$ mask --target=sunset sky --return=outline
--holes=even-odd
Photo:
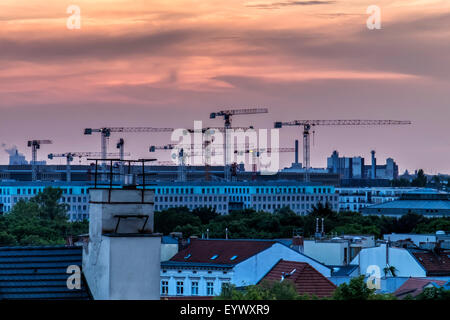
[[[316,129],[311,159],[312,167],[326,167],[326,158],[335,150],[346,156],[364,155],[369,162],[371,149],[376,149],[379,164],[384,164],[386,156],[394,158],[402,171],[423,168],[429,173],[450,173],[450,0],[318,0],[314,1],[174,0],[159,1],[143,0],[1,0],[0,5],[0,143],[8,147],[15,145],[30,159],[26,141],[30,139],[53,139],[54,145],[41,147],[39,158],[44,160],[49,152],[100,151],[99,136],[83,136],[85,127],[138,126],[192,128],[194,120],[204,120],[204,126],[223,126],[222,120],[209,120],[209,112],[242,107],[268,107],[270,114],[235,117],[233,125],[272,128],[273,122],[300,119],[379,119],[412,120],[412,126],[359,128],[343,127],[320,127]],[[169,160],[169,153],[149,154],[148,146],[170,143],[169,134],[130,134],[111,136],[109,151],[115,152],[115,142],[122,136],[126,141],[126,149],[135,158],[156,156],[161,160]],[[366,8],[374,4],[381,8],[382,30],[368,30]],[[68,5],[78,5],[81,10],[81,29],[69,30],[66,26]],[[289,147],[302,135],[299,127],[281,130],[281,146]],[[283,155],[283,166],[293,161],[293,154]],[[7,154],[0,149],[0,163],[7,163]],[[64,163],[63,159],[49,163]]]

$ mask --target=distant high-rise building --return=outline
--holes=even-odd
[[[14,148],[13,150],[8,150],[11,151],[7,153],[9,153],[9,165],[27,165],[28,163],[26,160],[24,155],[18,152],[18,150]]]
[[[398,178],[398,166],[392,158],[388,158],[385,165],[377,165],[375,155],[375,151],[371,151],[371,165],[365,165],[365,160],[362,156],[352,157],[339,157],[338,151],[333,151],[332,155],[327,160],[327,169],[329,173],[336,173],[340,175],[341,179],[381,179],[392,180]]]

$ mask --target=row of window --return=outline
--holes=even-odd
[[[38,188],[0,188],[0,195],[35,195],[44,190],[43,186]],[[63,194],[67,194],[71,195],[75,193],[73,188],[61,188],[63,193]],[[87,188],[81,188],[80,191],[81,194],[87,194],[89,193],[89,189]]]
[[[185,283],[183,280],[180,280],[176,281],[176,295],[185,295]],[[197,281],[191,281],[191,287],[190,285],[191,290],[190,295],[195,296],[199,295],[199,282]],[[161,295],[166,296],[169,294],[169,284],[168,280],[162,280],[161,283]],[[209,281],[207,282],[206,283],[206,295],[209,296],[213,296],[214,294],[214,282]]]
[[[206,187],[201,189],[201,194],[251,194],[251,188],[241,187],[230,187],[220,188]],[[306,188],[294,187],[266,187],[264,188],[256,188],[256,193],[259,194],[292,193],[299,194],[301,193],[306,194]],[[156,188],[155,193],[158,194],[194,194],[194,188]],[[313,193],[332,193],[332,188],[322,187],[318,187],[316,188],[312,188]]]

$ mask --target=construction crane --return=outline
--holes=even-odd
[[[67,182],[71,182],[71,163],[75,157],[80,157],[78,158],[87,157],[100,157],[102,153],[96,152],[72,152],[70,153],[52,154],[48,154],[48,159],[53,160],[51,159],[58,158],[66,158],[67,162],[66,163],[66,180]],[[110,157],[116,157],[119,155],[116,153],[108,153],[107,156]]]
[[[120,176],[124,178],[124,166],[123,162],[124,158],[124,139],[122,138],[120,138],[116,145],[116,148],[119,149],[119,157],[121,161],[119,163]]]
[[[251,149],[243,151],[246,153],[250,153],[252,157],[252,180],[256,180],[257,173],[258,169],[259,159],[261,153],[266,152],[270,153],[275,152],[281,153],[288,152],[296,152],[296,148],[293,148],[288,147],[284,148],[271,148]]]
[[[224,177],[226,181],[229,181],[231,177],[231,170],[229,162],[230,162],[230,151],[227,149],[230,144],[228,130],[231,129],[232,117],[236,115],[260,114],[264,113],[268,113],[268,108],[245,108],[243,109],[225,110],[217,112],[210,113],[210,119],[214,119],[217,117],[223,117],[224,121],[224,133],[225,135],[224,140],[225,144],[224,163]]]
[[[369,126],[400,125],[407,125],[411,124],[411,121],[389,120],[293,120],[295,121],[283,122],[275,122],[274,127],[277,128],[281,128],[284,126],[299,126],[303,127],[303,165],[305,169],[304,179],[306,182],[310,181],[309,171],[310,169],[310,131],[312,127],[319,126]]]
[[[31,147],[32,153],[32,159],[31,163],[32,167],[32,181],[36,181],[37,179],[38,172],[36,162],[37,164],[37,150],[40,149],[41,144],[50,144],[54,143],[50,140],[31,140],[27,142],[28,147]]]
[[[107,144],[108,140],[112,133],[138,133],[161,132],[171,132],[175,129],[171,128],[164,128],[142,127],[107,127],[98,129],[87,128],[83,131],[85,135],[91,135],[94,133],[101,133],[101,149],[102,159],[106,159],[107,148]]]

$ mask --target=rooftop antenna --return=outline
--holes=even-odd
[[[316,235],[319,231],[319,218],[316,218]]]

